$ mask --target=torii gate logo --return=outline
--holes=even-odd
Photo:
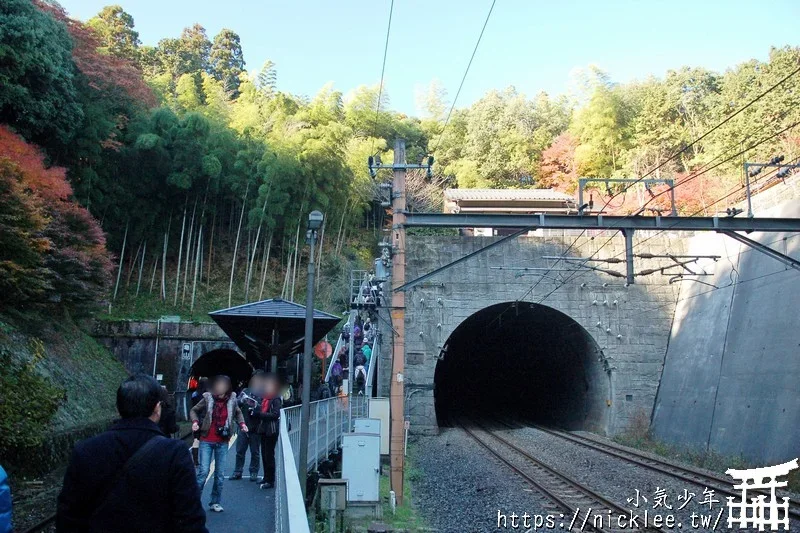
[[[778,530],[782,525],[784,530],[789,530],[789,497],[777,498],[776,489],[786,487],[787,481],[778,481],[778,477],[785,477],[793,470],[798,468],[798,458],[788,462],[774,466],[741,470],[729,469],[725,473],[741,482],[733,488],[741,490],[741,499],[737,501],[734,497],[727,497],[728,517],[727,526],[731,528],[738,523],[739,529],[752,527],[764,532],[766,525],[771,530]],[[757,495],[749,495],[748,490],[755,491]]]

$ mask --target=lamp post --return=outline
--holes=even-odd
[[[306,309],[304,343],[302,392],[301,401],[301,420],[300,443],[298,473],[303,497],[305,502],[306,490],[310,413],[311,370],[312,350],[314,298],[315,262],[315,245],[318,231],[321,227],[324,218],[322,213],[315,210],[309,214],[307,231],[306,236],[310,246],[306,300]]]

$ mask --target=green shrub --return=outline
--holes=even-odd
[[[39,345],[30,346],[33,357],[30,361],[24,362],[13,356],[7,347],[0,347],[0,366],[3,370],[0,374],[0,449],[41,447],[45,433],[51,421],[64,397],[64,390],[56,386],[48,379],[37,372],[36,367],[38,360],[44,356],[43,346]]]

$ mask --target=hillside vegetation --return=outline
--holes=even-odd
[[[662,76],[620,84],[594,66],[583,70],[571,95],[527,97],[512,87],[490,92],[467,108],[452,108],[445,90],[435,82],[419,95],[420,118],[391,111],[388,87],[360,86],[345,94],[328,83],[313,98],[281,92],[279,67],[269,61],[249,71],[238,34],[228,28],[211,37],[199,23],[187,26],[179,36],[162,38],[155,46],[141,44],[132,15],[119,5],[107,6],[87,22],[72,19],[56,2],[43,0],[8,0],[0,10],[0,24],[14,31],[0,32],[0,47],[10,52],[0,75],[0,155],[7,225],[17,232],[0,272],[0,282],[17,306],[92,308],[114,315],[167,313],[196,316],[198,311],[276,295],[296,300],[302,299],[305,219],[313,208],[325,213],[320,267],[335,287],[349,268],[366,265],[387,218],[379,203],[376,183],[390,178],[381,171],[373,180],[365,164],[371,154],[390,162],[393,139],[405,137],[409,162],[435,155],[435,175],[431,180],[417,179],[410,202],[414,209],[438,209],[442,187],[552,187],[572,193],[579,177],[685,177],[703,173],[677,189],[679,208],[684,213],[725,208],[714,203],[724,194],[740,189],[741,150],[750,161],[766,160],[779,153],[793,159],[798,151],[795,124],[800,118],[800,48],[772,49],[768,62],[748,61],[720,74],[697,66],[676,68]],[[607,211],[632,212],[644,206],[664,210],[667,194],[652,202],[642,187],[607,207]],[[24,197],[31,183],[30,154],[38,154],[50,183],[59,182],[57,196],[31,186],[38,199]],[[599,204],[615,188],[600,186],[595,192]],[[729,120],[724,119],[758,96],[756,102]],[[703,132],[724,121],[713,133],[693,143]]]
[[[69,317],[53,317],[49,321],[41,318],[0,315],[0,392],[0,462],[13,472],[21,470],[27,474],[43,473],[62,460],[75,440],[105,427],[115,415],[115,390],[126,375],[124,368],[108,351],[73,323]]]
[[[574,192],[579,176],[693,178],[677,189],[678,209],[685,214],[722,210],[741,191],[741,161],[763,161],[782,153],[790,163],[799,155],[796,125],[800,119],[800,48],[771,49],[767,62],[750,60],[721,73],[694,66],[677,67],[661,76],[620,84],[594,66],[584,70],[572,94],[527,96],[512,87],[491,91],[470,106],[457,108],[436,82],[420,96],[421,117],[413,117],[391,110],[388,86],[359,86],[346,94],[329,83],[311,97],[282,92],[278,66],[267,60],[262,66],[247,65],[238,34],[231,28],[209,37],[201,24],[188,25],[179,36],[166,36],[153,46],[141,44],[132,15],[119,5],[107,6],[88,21],[74,20],[54,0],[4,0],[0,5],[0,311],[0,395],[0,450],[41,445],[44,432],[100,421],[113,412],[113,390],[125,372],[75,324],[85,318],[150,318],[170,314],[202,321],[210,310],[270,297],[303,301],[308,248],[304,241],[307,214],[316,208],[326,215],[319,246],[319,307],[335,313],[345,309],[350,270],[368,267],[387,228],[387,214],[380,204],[378,183],[390,180],[386,169],[371,177],[365,163],[370,155],[391,162],[394,138],[405,138],[409,163],[435,156],[434,176],[409,175],[410,207],[419,210],[440,210],[443,187],[553,188]],[[636,188],[605,211],[628,214],[645,206],[664,210],[666,195],[652,202],[644,188]],[[594,193],[598,205],[615,190],[601,185]]]

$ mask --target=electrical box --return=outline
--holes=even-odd
[[[319,479],[320,501],[320,509],[324,511],[328,511],[332,509],[339,511],[345,510],[346,506],[347,480],[343,479],[327,479],[323,478]]]
[[[381,423],[380,419],[364,418],[354,419],[354,433],[363,433],[379,435],[380,437],[381,427]]]
[[[381,423],[380,426],[380,434],[381,440],[380,451],[381,455],[388,455],[390,452],[390,405],[389,398],[370,398],[368,401],[368,415],[370,419],[379,419]]]
[[[374,273],[376,282],[383,282],[389,279],[390,275],[382,259],[377,257],[374,261]]]
[[[379,502],[380,450],[380,435],[364,433],[350,433],[342,435],[342,478],[347,480],[347,502]]]

